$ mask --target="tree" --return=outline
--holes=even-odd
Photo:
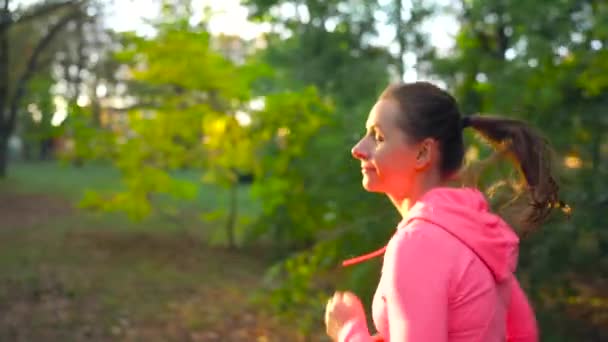
[[[565,336],[571,339],[602,340],[608,336],[607,323],[602,313],[606,306],[593,304],[600,303],[608,296],[603,279],[608,273],[606,263],[607,237],[601,230],[603,220],[598,213],[606,198],[605,165],[606,154],[601,151],[605,143],[606,121],[601,113],[607,99],[605,77],[597,72],[598,60],[605,54],[601,47],[606,44],[606,5],[601,1],[533,1],[463,1],[457,10],[461,27],[454,50],[450,55],[432,60],[433,71],[447,82],[459,99],[464,113],[496,113],[522,118],[541,129],[556,149],[557,167],[563,177],[562,196],[575,207],[572,220],[554,219],[522,242],[519,272],[536,304],[545,338],[550,340]],[[496,168],[485,176],[486,184],[505,174]],[[475,144],[482,157],[490,152],[483,145]]]
[[[542,129],[556,148],[558,169],[564,178],[564,199],[575,206],[574,217],[569,221],[558,215],[540,231],[523,240],[519,274],[537,306],[545,337],[569,336],[573,339],[600,340],[606,336],[606,323],[602,312],[607,295],[604,289],[605,257],[608,246],[598,211],[606,203],[605,168],[605,122],[600,109],[605,103],[606,76],[595,71],[605,70],[606,6],[602,1],[497,1],[462,1],[446,13],[455,13],[460,27],[453,51],[439,53],[424,43],[423,35],[415,26],[439,12],[439,8],[426,8],[416,1],[411,10],[412,26],[402,23],[407,15],[398,10],[404,3],[400,1],[389,2],[386,8],[399,36],[400,50],[392,63],[398,67],[404,50],[416,47],[419,74],[443,80],[458,99],[463,113],[495,113],[522,118]],[[251,1],[246,2],[253,11],[253,16],[274,23],[277,38],[270,41],[265,57],[285,76],[284,84],[314,84],[336,101],[337,129],[323,128],[322,133],[332,132],[315,140],[305,163],[293,165],[306,182],[314,200],[308,202],[303,194],[298,197],[299,212],[317,219],[300,221],[295,217],[285,219],[284,209],[262,218],[261,224],[289,227],[290,234],[302,230],[309,232],[305,239],[312,240],[283,265],[290,275],[274,299],[293,308],[299,303],[313,310],[319,304],[303,298],[316,298],[319,289],[311,279],[341,256],[381,247],[384,232],[375,227],[372,235],[368,226],[377,224],[362,221],[360,230],[355,229],[358,215],[376,218],[383,228],[392,218],[385,210],[362,200],[356,176],[350,172],[346,154],[340,156],[339,151],[347,151],[356,127],[346,121],[363,122],[363,115],[373,100],[371,83],[387,68],[369,69],[374,60],[358,49],[368,42],[357,28],[374,26],[375,19],[370,20],[371,24],[357,26],[361,8],[375,8],[371,1],[357,8],[358,1]],[[512,175],[517,171],[500,161],[483,173],[480,186],[493,186],[498,178]],[[367,281],[374,263],[352,272],[352,279],[364,280],[353,288],[364,294],[376,285]],[[483,159],[491,155],[492,149],[475,139],[468,138],[471,159]],[[307,165],[325,165],[327,172],[308,179]],[[282,6],[296,8],[296,15],[286,17],[276,9]],[[314,159],[315,151],[320,155],[338,155],[331,161]],[[366,76],[367,84],[356,77],[362,73]],[[321,220],[328,211],[333,220]],[[492,198],[497,207],[502,195]],[[578,318],[565,324],[567,315]]]
[[[339,263],[340,259],[381,245],[390,234],[396,216],[390,205],[373,199],[374,195],[365,193],[361,188],[359,175],[356,171],[356,162],[350,155],[350,149],[363,133],[365,119],[375,100],[391,77],[391,69],[400,59],[390,54],[387,48],[373,44],[377,34],[375,14],[382,9],[377,2],[354,1],[247,1],[253,18],[273,23],[273,31],[267,38],[268,44],[259,57],[274,67],[277,76],[260,85],[271,89],[299,88],[314,85],[320,93],[332,99],[335,109],[299,157],[292,159],[287,167],[290,177],[277,179],[286,183],[283,188],[275,187],[283,193],[272,198],[289,198],[262,215],[254,225],[254,237],[271,235],[277,263],[271,272],[270,282],[275,290],[270,297],[282,316],[296,315],[304,330],[312,329],[322,303],[319,299],[326,289],[319,286],[313,278]],[[369,300],[373,291],[373,273],[376,268],[365,265],[364,270],[350,278],[352,287]],[[281,14],[280,7],[297,9],[295,15],[287,16]],[[283,270],[287,270],[287,277],[283,277]]]
[[[157,24],[158,34],[153,38],[143,38],[128,34],[125,38],[125,49],[117,56],[130,67],[131,75],[128,92],[137,101],[125,115],[126,127],[115,133],[112,160],[122,172],[127,185],[126,191],[103,199],[97,194],[89,194],[84,204],[109,210],[126,210],[136,217],[142,217],[151,212],[157,194],[167,194],[185,198],[196,196],[198,183],[177,178],[175,173],[182,169],[195,170],[204,174],[204,180],[222,187],[230,192],[226,221],[228,246],[235,247],[235,225],[237,220],[236,191],[239,173],[255,173],[255,183],[265,183],[259,189],[271,189],[275,178],[289,172],[285,168],[290,157],[301,154],[303,146],[320,125],[318,116],[327,115],[327,105],[314,90],[308,90],[259,94],[265,104],[262,108],[251,108],[251,84],[266,73],[267,67],[254,60],[242,63],[230,59],[214,49],[213,38],[203,25],[192,25],[182,18],[170,17]],[[261,150],[272,150],[274,145],[282,150],[272,162]],[[241,123],[243,116],[250,120],[251,124]],[[281,196],[289,189],[281,188]],[[290,137],[284,132],[292,132],[294,138]]]
[[[25,9],[11,10],[10,0],[4,0],[0,12],[0,177],[6,177],[8,158],[8,140],[15,128],[17,115],[27,90],[27,84],[39,70],[42,64],[50,62],[49,60],[41,60],[42,55],[56,37],[64,28],[67,24],[80,17],[86,16],[85,6],[87,2],[78,0],[68,1],[50,1],[34,5]],[[24,24],[51,15],[59,15],[57,20],[45,27],[45,32],[29,52],[24,53],[27,57],[25,58],[26,64],[24,69],[16,78],[11,79],[10,75],[16,64],[9,58],[12,54],[10,35],[12,30]]]
[[[54,65],[56,83],[62,87],[55,87],[54,93],[65,100],[68,110],[67,116],[62,123],[63,132],[62,139],[69,142],[71,148],[62,150],[61,157],[69,160],[76,166],[81,166],[85,159],[94,158],[106,152],[104,148],[108,135],[108,127],[103,127],[106,122],[101,109],[110,106],[105,104],[120,99],[123,95],[120,91],[125,87],[118,79],[120,65],[113,56],[120,42],[119,37],[115,32],[105,28],[100,15],[87,21],[77,20],[64,31],[60,47],[61,52],[57,54]],[[91,4],[90,9],[102,13],[101,5]]]
[[[40,74],[29,82],[27,94],[24,98],[24,102],[28,103],[27,111],[20,111],[17,126],[14,132],[23,138],[23,157],[27,160],[31,160],[37,158],[41,160],[49,159],[51,151],[53,138],[57,137],[61,132],[60,128],[53,125],[52,121],[55,110],[55,106],[53,102],[53,97],[50,90],[54,81],[49,75]]]

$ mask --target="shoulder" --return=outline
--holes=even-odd
[[[398,229],[387,245],[387,255],[390,257],[403,254],[408,255],[415,254],[419,254],[431,256],[441,256],[452,257],[469,251],[469,248],[451,234],[444,229],[432,223],[420,220],[418,220]]]
[[[453,279],[457,274],[461,274],[476,258],[475,254],[463,243],[444,229],[434,224],[424,221],[416,221],[399,229],[388,243],[384,259],[383,271],[394,272],[398,270],[402,274],[409,274],[422,272],[426,273],[430,272]]]

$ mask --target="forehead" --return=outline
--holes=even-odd
[[[372,108],[369,114],[366,124],[366,128],[370,128],[373,126],[377,126],[384,130],[396,127],[399,114],[399,107],[397,102],[393,100],[387,99],[382,99],[377,102]]]

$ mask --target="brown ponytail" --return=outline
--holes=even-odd
[[[527,207],[518,220],[528,230],[539,225],[544,221],[554,208],[561,208],[568,213],[569,209],[559,198],[559,187],[553,174],[552,163],[552,153],[548,141],[535,130],[523,121],[507,118],[483,115],[471,115],[466,118],[466,126],[471,127],[498,150],[498,152],[511,158],[523,177],[528,199]]]
[[[455,99],[447,92],[428,82],[390,84],[379,98],[394,100],[400,105],[400,115],[397,123],[409,139],[415,142],[431,137],[439,142],[441,160],[439,167],[442,177],[447,180],[456,175],[462,179],[475,175],[461,168],[465,152],[463,137],[463,129],[470,126],[499,150],[495,157],[483,162],[481,168],[504,154],[511,157],[525,181],[512,188],[528,196],[515,196],[514,200],[509,199],[509,205],[522,198],[528,197],[523,212],[518,208],[514,208],[524,216],[516,220],[526,232],[542,223],[554,208],[562,207],[567,213],[569,209],[558,198],[558,186],[552,171],[551,152],[548,142],[538,133],[525,123],[518,120],[483,115],[462,116]],[[472,183],[477,183],[474,179]],[[503,184],[508,182],[503,180]]]

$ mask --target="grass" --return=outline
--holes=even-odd
[[[108,192],[124,190],[126,186],[122,183],[120,171],[108,165],[96,163],[85,164],[81,167],[74,167],[68,164],[44,161],[46,162],[11,163],[8,178],[0,183],[1,187],[10,187],[17,191],[24,192],[39,192],[55,194],[74,200],[79,200],[86,190]],[[179,203],[184,206],[194,205],[202,210],[209,211],[220,209],[229,202],[227,191],[219,187],[201,183],[201,174],[195,171],[185,171],[173,172],[177,178],[199,185],[198,197],[191,203]],[[248,186],[241,186],[238,193],[239,205],[245,215],[256,215],[261,209],[258,203],[252,200]]]
[[[73,200],[80,198],[85,190],[89,189],[98,190],[104,189],[109,191],[121,189],[120,182],[120,175],[119,171],[106,165],[92,164],[86,164],[79,168],[54,162],[46,162],[14,163],[9,165],[9,173],[7,179],[3,181],[3,186],[22,193],[29,193],[33,192],[53,194]]]
[[[23,194],[34,193],[51,195],[63,198],[75,204],[82,200],[85,192],[91,190],[104,194],[116,193],[125,189],[119,171],[107,165],[94,163],[85,164],[81,167],[74,167],[69,164],[54,162],[31,162],[29,163],[14,163],[10,165],[8,178],[0,183],[0,189]],[[229,202],[228,191],[220,187],[201,183],[201,175],[193,171],[181,171],[176,173],[175,177],[197,184],[199,188],[197,197],[191,201],[169,199],[167,195],[156,196],[155,203],[159,209],[156,215],[146,218],[141,222],[133,223],[125,219],[125,215],[105,215],[104,220],[117,221],[112,225],[117,225],[134,230],[142,228],[147,231],[153,229],[170,230],[175,229],[180,230],[186,225],[190,226],[197,225],[202,229],[202,221],[210,223],[203,232],[200,228],[197,233],[201,233],[209,239],[218,244],[224,243],[225,234],[223,229],[226,218],[225,208]],[[237,241],[242,239],[247,224],[261,212],[261,206],[259,201],[252,199],[249,186],[240,186],[238,193],[238,219],[236,235]],[[167,212],[166,208],[173,209]]]
[[[214,228],[217,222],[203,222],[189,218],[179,221],[153,217],[140,222],[132,222],[123,215],[91,213],[75,209],[74,204],[85,189],[120,189],[117,171],[98,165],[86,165],[80,169],[59,167],[56,163],[13,164],[9,178],[0,183],[0,269],[0,340],[29,341],[297,341],[302,339],[291,326],[282,326],[261,307],[250,301],[250,295],[261,287],[261,276],[268,265],[260,257],[206,245],[201,231]],[[190,206],[206,205],[211,209],[221,206],[219,189],[202,188],[198,200]],[[239,200],[253,212],[256,206],[248,204],[247,188],[242,188]]]

